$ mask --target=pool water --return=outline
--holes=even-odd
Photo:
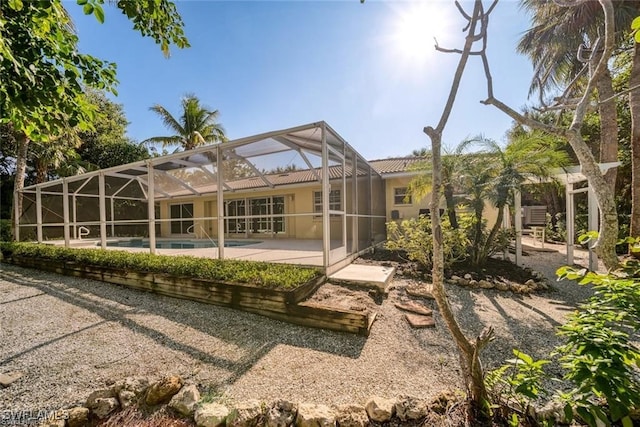
[[[156,240],[156,249],[191,249],[210,248],[217,247],[217,242],[206,240]],[[149,241],[141,239],[132,239],[109,242],[107,242],[107,246],[113,247],[136,248],[149,248]],[[225,240],[224,245],[226,247],[238,247],[251,245],[259,243],[261,241],[249,240]]]

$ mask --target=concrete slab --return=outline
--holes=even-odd
[[[351,264],[346,267],[334,273],[328,277],[329,281],[334,283],[345,284],[373,289],[382,292],[386,292],[387,287],[395,273],[395,268],[391,267],[387,267],[357,264]]]

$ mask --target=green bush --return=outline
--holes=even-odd
[[[565,339],[565,343],[557,347],[552,355],[559,361],[563,369],[563,378],[572,384],[571,390],[557,392],[557,398],[564,403],[564,416],[570,421],[576,415],[589,426],[620,424],[626,427],[633,425],[630,415],[640,408],[640,350],[637,343],[640,326],[640,266],[637,259],[628,259],[623,262],[619,270],[603,274],[566,267],[560,268],[557,273],[560,279],[576,280],[581,285],[592,285],[594,294],[574,312],[569,315],[566,323],[559,327],[558,334]],[[537,390],[543,373],[533,360],[522,359],[517,368],[527,368],[523,375],[504,378],[508,371],[505,366],[487,375],[487,386],[494,391],[492,398],[497,405],[516,396],[520,407],[529,406],[538,396]],[[626,239],[633,249],[640,250],[640,241],[636,239]],[[506,392],[495,385],[509,384],[512,388]],[[536,388],[536,393],[521,393],[530,390],[532,383]]]
[[[12,240],[12,231],[11,220],[5,219],[0,219],[0,241],[7,242],[8,242]]]
[[[400,223],[394,222],[387,223],[387,233],[388,239],[386,244],[386,248],[392,250],[400,250],[405,251],[410,259],[417,262],[423,266],[429,268],[432,266],[433,249],[433,239],[431,227],[431,222],[429,217],[422,215],[417,218],[413,218],[401,221]],[[444,259],[445,267],[449,266],[456,261],[460,261],[466,258],[469,241],[464,230],[460,229],[453,229],[450,225],[448,218],[442,218],[442,226],[444,249]]]
[[[0,248],[5,258],[13,255],[31,258],[63,261],[99,267],[109,267],[132,271],[160,273],[217,281],[247,284],[263,287],[282,289],[293,289],[321,275],[319,269],[292,265],[261,262],[230,260],[222,260],[184,256],[167,256],[121,251],[94,249],[74,249],[58,246],[27,243],[0,243]]]

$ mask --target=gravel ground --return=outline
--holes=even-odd
[[[329,404],[363,403],[370,395],[430,397],[458,382],[458,366],[453,343],[436,311],[436,329],[411,330],[392,303],[402,297],[408,280],[394,279],[389,296],[378,308],[377,319],[368,338],[301,327],[230,309],[155,295],[100,282],[56,275],[2,264],[0,268],[0,372],[21,371],[26,375],[6,389],[0,389],[0,410],[55,409],[83,401],[89,392],[124,377],[138,375],[155,378],[168,374],[178,374],[231,400],[257,399],[267,401],[277,398]],[[472,290],[451,286],[448,292],[466,333],[475,335],[488,325],[494,325],[498,339],[482,354],[487,368],[495,367],[511,356],[511,348],[516,347],[535,356],[545,357],[557,340],[552,331],[577,302],[589,295],[589,289],[569,282],[558,282],[555,291],[539,295],[523,296],[489,290]],[[554,280],[554,270],[564,262],[558,252],[533,252],[524,262]]]

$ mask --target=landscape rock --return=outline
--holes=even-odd
[[[90,408],[92,413],[99,419],[104,419],[119,409],[119,402],[117,398],[113,397],[108,398],[96,398],[94,401],[94,407]]]
[[[141,397],[149,387],[149,383],[147,379],[142,377],[130,377],[115,383],[113,387],[123,409],[136,404]]]
[[[114,411],[119,405],[115,392],[113,388],[106,389],[100,389],[93,392],[89,395],[86,401],[85,406],[99,418],[102,418]],[[113,405],[113,401],[115,401],[115,406]]]
[[[69,408],[68,412],[67,427],[84,427],[88,425],[89,417],[89,409],[84,407],[74,407],[70,409]]]
[[[296,427],[331,427],[335,425],[335,415],[332,409],[325,405],[320,405],[305,403],[303,403],[298,406],[298,411],[296,419]]]
[[[271,405],[265,415],[266,420],[265,423],[267,427],[286,427],[291,426],[295,422],[298,409],[295,404],[284,400],[278,400]]]
[[[401,421],[414,420],[418,420],[423,418],[427,415],[428,409],[428,404],[426,401],[409,397],[405,397],[395,403],[395,409],[396,415]]]
[[[336,417],[337,424],[341,427],[365,427],[369,425],[369,418],[364,407],[359,405],[342,405],[337,408]]]
[[[503,282],[496,282],[495,284],[495,288],[500,291],[508,291],[509,289],[509,285]]]
[[[534,287],[535,287],[536,283],[533,279],[531,279],[527,280],[524,284],[525,286]]]
[[[564,413],[564,406],[561,402],[555,401],[551,401],[541,408],[535,410],[538,419],[553,421],[558,424],[568,424],[569,422]]]
[[[472,280],[474,278],[471,276],[472,275],[468,273],[464,275],[464,279],[468,280]]]
[[[460,281],[461,277],[460,277],[456,275],[452,275],[450,278],[451,281],[456,283]]]
[[[465,286],[465,287],[470,285],[469,284],[470,280],[463,278],[462,278],[457,281],[457,282],[458,285]]]
[[[179,413],[184,416],[191,416],[194,414],[197,404],[200,399],[200,394],[196,385],[184,385],[181,390],[170,399],[169,406],[170,407]]]
[[[495,285],[491,282],[487,280],[482,280],[478,281],[478,286],[481,288],[486,289],[490,289],[494,288]]]
[[[264,419],[264,408],[258,400],[251,400],[246,402],[242,402],[236,405],[231,411],[227,418],[226,425],[228,427],[253,427],[262,426]]]
[[[395,401],[375,396],[368,400],[365,406],[365,409],[369,417],[372,421],[379,422],[386,422],[390,420],[395,413]]]
[[[473,287],[477,287],[478,285],[478,281],[473,279],[471,280],[469,280],[469,286]]]
[[[178,376],[169,376],[161,379],[151,385],[147,391],[146,402],[149,405],[154,405],[167,402],[179,391],[183,384],[183,380]]]
[[[198,427],[220,427],[225,425],[228,416],[230,412],[226,406],[218,403],[204,403],[196,409],[194,418]]]

